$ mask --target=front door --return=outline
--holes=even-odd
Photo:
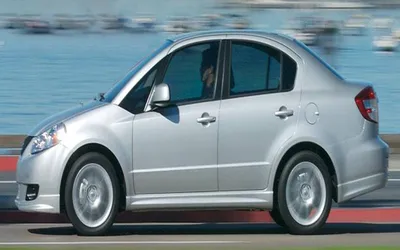
[[[294,87],[297,66],[295,61],[275,47],[266,45],[255,41],[232,40],[232,44],[228,46],[230,53],[227,68],[230,73],[224,85],[225,91],[221,105],[219,118],[220,124],[218,146],[218,156],[219,168],[218,175],[220,191],[236,191],[263,190],[267,188],[269,175],[271,168],[271,162],[274,158],[277,148],[295,132],[297,121],[300,97],[300,91]]]
[[[161,82],[168,84],[170,88],[171,106],[141,113],[135,116],[133,123],[133,170],[134,188],[136,194],[159,194],[218,191],[217,168],[217,147],[220,98],[216,94],[218,79],[217,73],[220,42],[216,41],[186,46],[173,52],[167,66]]]

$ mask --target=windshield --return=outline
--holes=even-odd
[[[307,46],[303,43],[298,41],[299,40],[295,40],[298,45],[299,45],[308,52],[321,63],[331,72],[337,77],[342,80],[344,80],[344,79],[339,73],[320,57],[312,50]]]
[[[130,80],[138,71],[142,68],[153,58],[163,50],[169,46],[172,42],[171,40],[167,40],[165,43],[154,51],[148,56],[142,59],[130,70],[128,74],[119,81],[112,86],[103,96],[101,99],[101,101],[111,102],[118,94]]]

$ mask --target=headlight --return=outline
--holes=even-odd
[[[63,123],[59,123],[48,130],[44,132],[40,135],[35,137],[33,140],[33,145],[31,151],[32,154],[38,153],[42,151],[52,147],[56,145],[65,138],[66,134],[66,129],[64,124]]]

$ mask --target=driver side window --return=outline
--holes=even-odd
[[[169,85],[170,91],[171,103],[176,104],[181,104],[191,102],[195,102],[213,99],[216,87],[218,62],[218,57],[220,42],[218,41],[212,41],[188,46],[173,53],[167,67],[163,82]]]

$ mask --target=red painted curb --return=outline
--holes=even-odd
[[[167,212],[122,212],[117,218],[116,223],[226,223],[230,222],[243,223],[274,223],[268,212],[262,211],[201,211],[179,212]],[[379,208],[347,209],[333,208],[328,219],[328,223],[400,223],[400,208]],[[26,213],[18,211],[4,211],[0,213],[0,223],[65,223],[69,222],[65,215],[33,213]]]
[[[329,222],[344,222],[342,223],[351,222],[369,222],[374,223],[372,222],[379,223],[400,223],[400,208],[366,208],[362,209],[333,209],[330,214],[329,218]]]
[[[17,163],[18,159],[18,156],[0,156],[0,172],[15,172],[16,170]]]

